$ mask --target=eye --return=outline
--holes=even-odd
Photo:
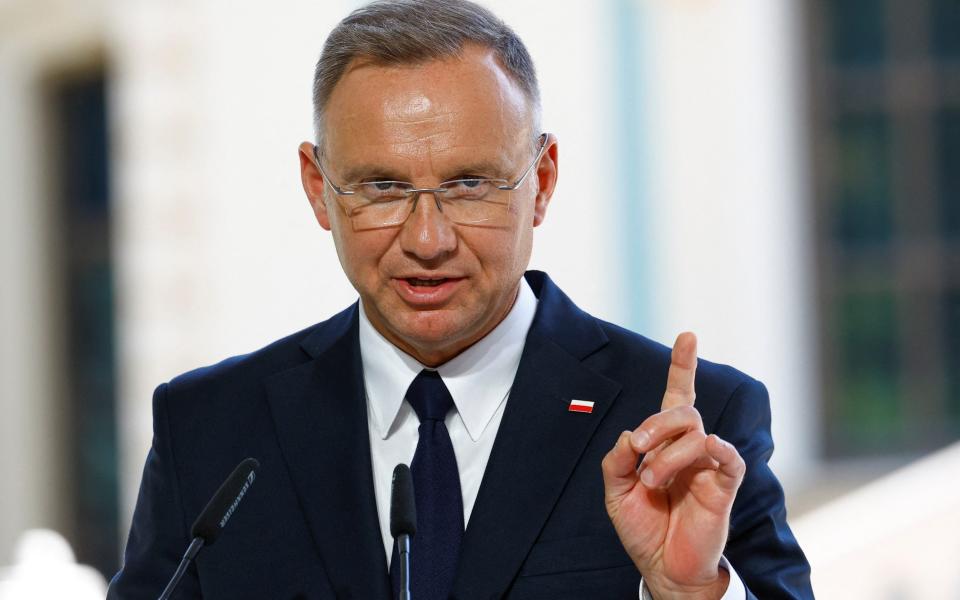
[[[406,191],[412,187],[408,183],[386,180],[380,181],[370,181],[362,183],[357,186],[357,190],[363,197],[372,202],[386,202],[403,199],[407,196]]]
[[[487,194],[491,188],[491,180],[477,177],[468,177],[448,182],[444,186],[448,191],[448,198],[458,199],[478,200]]]

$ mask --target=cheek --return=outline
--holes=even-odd
[[[353,232],[349,222],[340,222],[333,227],[333,235],[336,248],[342,267],[348,278],[359,292],[370,291],[377,286],[379,268],[383,257],[389,250],[393,237],[388,231],[381,231]]]
[[[514,254],[515,261],[514,266],[517,272],[521,274],[525,271],[529,263],[531,256],[533,243],[533,230],[532,225],[527,224],[524,228],[519,237]]]
[[[486,272],[489,279],[511,284],[515,283],[515,279],[522,274],[528,264],[532,247],[532,228],[529,224],[522,228],[518,224],[517,228],[506,231],[483,231],[481,235],[475,236],[468,243],[481,264],[482,269]]]
[[[514,222],[510,241],[512,257],[525,268],[529,261],[532,245],[534,228],[535,206],[534,197],[526,197],[524,201],[515,205]]]

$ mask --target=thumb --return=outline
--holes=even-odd
[[[618,438],[613,448],[607,453],[601,464],[604,482],[606,501],[615,500],[631,491],[637,483],[638,479],[636,467],[639,456],[630,442],[630,431],[624,431]]]

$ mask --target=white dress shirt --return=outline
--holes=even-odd
[[[501,323],[485,337],[437,369],[452,396],[455,407],[445,418],[455,455],[460,478],[464,512],[464,525],[468,522],[500,423],[510,388],[515,378],[527,334],[536,312],[537,300],[524,278],[514,306]],[[398,463],[411,464],[418,440],[419,419],[404,397],[409,385],[425,366],[392,344],[371,325],[361,305],[359,324],[359,336],[364,382],[367,400],[368,424],[376,501],[383,543],[388,562],[392,554],[393,539],[389,527],[392,471]]]
[[[521,279],[518,296],[508,315],[489,334],[437,369],[453,399],[455,409],[448,414],[445,421],[451,440],[459,472],[464,513],[464,525],[468,523],[519,364],[528,331],[536,314],[537,300],[525,279]],[[375,495],[379,521],[388,567],[392,556],[393,541],[389,524],[392,472],[398,463],[411,464],[418,440],[419,419],[404,397],[413,380],[425,366],[389,342],[370,324],[361,301],[359,316],[359,340],[367,405],[368,425]],[[743,585],[725,560],[731,575],[731,583],[722,600],[734,600],[746,597]],[[646,590],[642,586],[641,597],[646,598]],[[738,587],[740,592],[730,595]]]

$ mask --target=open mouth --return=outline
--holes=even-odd
[[[418,309],[433,309],[444,305],[452,299],[462,287],[465,277],[444,277],[439,275],[435,277],[428,276],[399,278],[395,280],[395,290],[406,303]]]
[[[447,278],[431,279],[407,278],[406,280],[409,285],[416,287],[436,287],[449,280]]]

